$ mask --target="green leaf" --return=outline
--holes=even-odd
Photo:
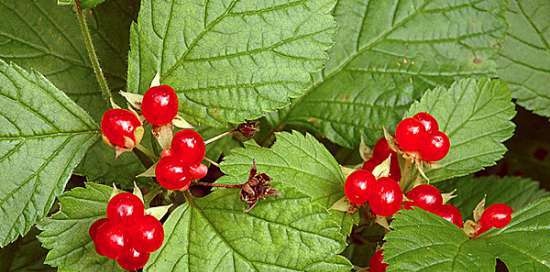
[[[171,214],[165,224],[166,239],[163,248],[152,255],[145,271],[325,271],[351,271],[351,266],[346,259],[337,255],[345,248],[345,237],[341,234],[339,225],[331,219],[325,208],[311,202],[309,197],[291,188],[277,187],[282,196],[260,201],[250,213],[244,213],[245,204],[239,199],[238,190],[217,190],[204,198],[194,200],[179,207]]]
[[[448,155],[442,160],[437,162],[437,166],[425,171],[432,182],[436,182],[472,173],[492,165],[503,156],[507,149],[502,143],[513,135],[515,126],[510,120],[516,115],[509,91],[505,84],[497,80],[475,79],[465,79],[454,82],[449,88],[438,87],[425,93],[421,100],[411,106],[406,116],[411,116],[418,112],[426,111],[433,115],[438,121],[440,129],[449,136],[451,143],[451,148]]]
[[[38,227],[43,231],[38,237],[44,247],[50,250],[44,263],[57,267],[61,270],[86,272],[105,271],[122,271],[118,267],[115,261],[110,260],[97,254],[92,241],[88,233],[89,228],[93,222],[100,218],[105,217],[105,210],[112,191],[112,187],[94,183],[87,183],[85,188],[77,188],[65,193],[59,197],[61,207],[60,211],[55,214],[51,217],[44,220]]]
[[[279,127],[287,124],[304,126],[320,132],[332,141],[349,148],[359,146],[361,136],[366,136],[367,143],[374,143],[382,134],[382,127],[393,127],[414,100],[426,89],[442,83],[450,83],[453,79],[483,75],[492,75],[496,73],[495,57],[497,45],[506,27],[504,16],[505,1],[496,0],[432,1],[401,1],[397,0],[351,1],[339,0],[334,12],[339,27],[335,45],[329,52],[330,60],[323,71],[315,76],[315,81],[308,87],[304,96],[294,101],[290,108],[283,111],[273,118],[273,127]]]
[[[52,205],[56,196],[62,192],[74,168],[98,137],[97,127],[91,117],[42,76],[35,72],[28,72],[14,65],[0,61],[0,128],[0,181],[0,237],[0,247],[5,245],[28,232],[34,223],[48,212]]]
[[[497,258],[505,262],[509,272],[525,272],[550,271],[550,245],[546,237],[550,226],[550,198],[544,198],[513,214],[511,223],[502,230],[491,230],[476,239],[470,239],[457,227],[437,216],[419,209],[400,212],[395,218],[391,225],[393,230],[386,235],[386,242],[384,246],[384,254],[385,260],[389,265],[387,272],[402,271],[495,271],[495,262]]]
[[[486,206],[495,203],[506,203],[516,210],[524,207],[536,200],[550,195],[549,193],[539,188],[539,183],[528,178],[514,177],[504,177],[502,178],[494,176],[476,178],[469,176],[467,177],[459,178],[444,182],[438,183],[437,186],[444,192],[450,192],[456,188],[456,197],[451,199],[450,203],[456,206],[461,210],[462,214],[465,218],[471,218],[472,212],[480,201],[486,196]]]
[[[24,237],[2,249],[0,249],[0,271],[19,272],[37,271],[44,272],[51,272],[55,271],[53,268],[42,263],[46,255],[47,251],[42,248],[40,243],[35,237],[38,232],[34,228]]]
[[[550,92],[547,87],[550,77],[550,19],[550,3],[545,0],[537,0],[525,1],[511,0],[506,15],[510,26],[499,53],[498,64],[498,75],[509,84],[513,96],[517,99],[517,103],[538,114],[548,117],[550,116]]]
[[[106,1],[104,0],[81,0],[81,7],[85,9],[89,8],[93,8],[102,3]],[[74,4],[74,0],[57,0],[58,5],[70,5]]]
[[[337,0],[257,1],[210,1],[200,0],[180,1],[176,0],[164,1],[141,1],[141,9],[138,21],[131,29],[131,51],[129,57],[128,90],[141,93],[145,92],[156,74],[160,72],[161,82],[173,86],[179,94],[181,105],[180,110],[191,123],[202,125],[225,126],[227,122],[240,123],[246,119],[255,119],[267,112],[281,108],[289,104],[291,98],[300,97],[311,80],[309,72],[318,71],[328,58],[325,52],[332,44],[332,37],[335,27],[334,18],[329,14]]]

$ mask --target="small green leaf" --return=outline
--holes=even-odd
[[[547,86],[550,79],[550,19],[550,3],[546,0],[533,0],[527,1],[511,0],[506,15],[507,20],[510,25],[507,35],[502,44],[502,48],[499,53],[498,64],[498,76],[509,84],[513,96],[517,99],[517,103],[543,116],[550,117],[550,91]]]
[[[507,149],[502,143],[513,135],[515,125],[510,121],[515,115],[514,105],[511,100],[510,92],[502,81],[482,79],[478,80],[472,79],[465,79],[454,82],[449,88],[438,87],[425,93],[421,100],[412,105],[406,116],[411,116],[419,112],[425,111],[433,115],[439,123],[440,130],[446,133],[450,137],[451,145],[449,153],[443,160],[436,162],[437,166],[425,171],[432,182],[436,182],[472,173],[492,165],[503,156]]]
[[[486,206],[495,203],[505,203],[511,206],[514,210],[518,210],[526,206],[532,202],[541,198],[549,195],[549,193],[539,188],[538,182],[526,178],[516,177],[504,177],[502,178],[493,176],[487,177],[473,177],[469,176],[467,177],[459,178],[444,182],[438,183],[437,186],[444,192],[449,192],[456,189],[455,197],[449,202],[458,207],[461,211],[464,218],[472,218],[472,212],[478,203],[486,196]]]
[[[41,247],[40,243],[35,237],[38,232],[34,228],[24,237],[17,240],[13,243],[4,248],[0,249],[0,271],[17,272],[26,272],[30,271],[43,272],[51,272],[56,271],[55,269],[42,263],[46,255],[47,251]]]
[[[327,58],[325,51],[331,46],[335,23],[330,13],[337,0],[261,1],[211,1],[197,0],[181,1],[177,0],[161,1],[141,0],[141,9],[138,21],[131,29],[131,51],[129,56],[128,91],[142,93],[146,91],[155,74],[160,73],[161,82],[173,86],[178,93],[185,119],[196,125],[224,126],[228,123],[240,123],[248,119],[255,119],[268,112],[287,106],[292,98],[299,97],[311,81],[309,73],[320,70]]]
[[[88,232],[89,228],[94,221],[105,216],[105,210],[113,188],[108,186],[92,183],[87,183],[87,188],[77,188],[65,193],[59,197],[61,207],[60,211],[55,214],[51,217],[44,220],[39,227],[43,232],[38,236],[44,247],[50,250],[44,263],[57,267],[61,270],[86,272],[105,271],[122,271],[117,265],[115,261],[110,260],[97,254]]]
[[[5,245],[28,232],[34,223],[45,215],[52,207],[55,197],[62,192],[73,170],[89,148],[97,139],[99,134],[95,123],[89,115],[42,76],[35,72],[28,72],[15,65],[6,63],[0,60],[0,128],[0,178],[0,240],[0,247]]]
[[[281,196],[260,201],[251,212],[244,213],[245,205],[239,198],[238,190],[217,190],[204,198],[194,200],[179,207],[171,214],[165,224],[166,239],[163,247],[152,256],[145,271],[187,271],[191,272],[206,271],[309,271],[346,272],[351,270],[351,266],[346,259],[337,255],[345,248],[345,237],[341,233],[340,226],[332,220],[325,208],[311,202],[309,197],[291,188],[278,187]]]

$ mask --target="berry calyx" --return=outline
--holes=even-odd
[[[385,272],[388,266],[388,264],[384,262],[383,257],[383,251],[379,249],[380,250],[376,250],[372,257],[370,258],[369,263],[369,272]]]
[[[144,205],[142,201],[138,197],[133,194],[127,192],[123,192],[116,195],[110,200],[107,206],[107,218],[112,221],[121,223],[126,224],[130,224],[135,222],[139,219],[144,216]]]
[[[192,129],[184,129],[177,132],[174,136],[171,145],[171,151],[172,155],[178,157],[180,160],[189,165],[193,165],[201,163],[204,158],[206,152],[206,148],[205,143],[203,139],[199,133]]]
[[[463,227],[463,221],[462,216],[459,209],[454,206],[450,204],[446,204],[439,207],[433,211],[433,213],[452,223],[461,228]]]
[[[396,128],[395,135],[396,141],[401,150],[408,152],[418,151],[425,141],[428,135],[424,126],[421,122],[416,119],[412,118],[406,118],[399,122]]]
[[[90,226],[89,230],[89,234],[92,240],[95,240],[95,238],[97,234],[98,229],[104,224],[108,222],[108,220],[107,218],[103,218],[96,221]]]
[[[141,252],[133,247],[127,247],[122,252],[117,260],[118,265],[126,270],[133,271],[143,268],[146,264],[149,258],[149,253]]]
[[[169,190],[185,190],[189,187],[191,183],[194,178],[190,172],[187,164],[178,158],[174,156],[165,156],[160,159],[157,164],[155,171],[156,179],[159,185]]]
[[[177,114],[178,110],[178,98],[173,88],[167,85],[162,85],[149,88],[145,94],[144,94],[141,106],[141,111],[145,119],[151,124],[156,127],[165,125],[171,123],[171,122]]]
[[[431,133],[439,131],[439,127],[438,123],[434,117],[428,113],[426,112],[420,112],[413,116],[413,118],[419,121],[424,126],[425,130],[427,133]]]
[[[450,147],[450,141],[446,134],[442,132],[436,131],[429,135],[426,139],[425,143],[420,147],[419,152],[420,158],[425,161],[437,161],[442,159],[448,154]]]
[[[133,149],[141,140],[141,135],[137,130],[142,126],[141,122],[133,112],[123,109],[110,109],[104,112],[101,122],[101,131],[105,141],[110,145],[124,149]]]
[[[93,240],[95,247],[97,253],[103,256],[107,257],[111,259],[116,259],[123,251],[127,243],[124,231],[125,230],[113,222],[108,221],[97,228],[95,235],[95,239]]]
[[[480,234],[488,230],[493,227],[496,228],[503,228],[509,224],[512,218],[513,209],[509,206],[505,204],[501,203],[497,203],[491,205],[484,210],[482,214],[478,223],[480,227],[476,234]]]
[[[363,205],[368,201],[370,196],[369,192],[376,181],[374,177],[371,172],[364,170],[359,169],[355,171],[348,176],[345,183],[344,188],[344,192],[349,202],[354,205],[359,206]]]
[[[428,211],[433,211],[442,205],[443,205],[443,198],[441,192],[435,187],[431,185],[426,184],[422,184],[415,187],[410,191],[406,194],[407,198],[413,201],[413,205],[421,208]]]
[[[394,180],[386,177],[387,178],[381,178],[377,180],[372,189],[372,193],[370,197],[369,202],[370,208],[373,214],[386,217],[395,214],[401,207],[403,199],[403,195],[400,187],[398,183]]]
[[[138,221],[132,227],[130,238],[130,243],[137,251],[149,253],[157,250],[161,247],[164,240],[164,230],[162,224],[154,217],[150,215],[146,215]]]

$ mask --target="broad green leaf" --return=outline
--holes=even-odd
[[[0,122],[0,177],[0,239],[0,248],[28,232],[37,220],[43,217],[50,209],[56,196],[61,193],[73,170],[89,148],[99,138],[96,125],[90,116],[42,76],[35,72],[28,72],[17,66],[0,61]]]
[[[305,126],[321,133],[333,141],[351,149],[359,145],[362,136],[366,136],[367,143],[374,143],[382,134],[382,127],[392,128],[415,99],[429,87],[443,83],[450,83],[453,79],[483,75],[492,75],[496,73],[495,56],[498,43],[504,33],[506,26],[504,15],[505,1],[495,0],[434,1],[428,0],[412,1],[386,0],[356,1],[339,0],[334,12],[339,28],[335,39],[336,44],[329,52],[329,62],[321,73],[316,74],[314,82],[309,85],[304,96],[295,100],[290,107],[272,118],[273,128],[288,124]]]
[[[550,3],[546,0],[533,0],[527,1],[511,0],[505,15],[510,26],[499,53],[498,64],[498,75],[509,84],[513,96],[517,99],[517,103],[538,114],[548,117],[550,116],[550,91],[547,86],[550,81],[550,19]]]
[[[451,143],[451,148],[448,155],[442,160],[437,162],[437,166],[427,170],[427,174],[432,182],[436,182],[472,173],[492,165],[503,156],[507,149],[502,143],[513,135],[515,125],[510,121],[515,114],[514,105],[511,100],[510,91],[502,81],[482,79],[478,80],[472,79],[463,79],[455,82],[447,89],[443,87],[438,87],[425,93],[421,100],[412,105],[406,116],[411,116],[418,112],[430,112],[438,121],[440,129],[449,136]]]
[[[502,178],[494,176],[476,178],[470,176],[459,178],[444,182],[438,183],[437,186],[444,192],[450,192],[456,189],[456,197],[449,202],[456,206],[461,210],[462,214],[465,218],[472,218],[472,212],[480,201],[486,196],[486,206],[495,203],[506,203],[516,210],[524,207],[536,200],[549,195],[549,193],[539,188],[538,182],[526,178],[516,177],[504,177]]]
[[[239,198],[238,190],[217,190],[204,198],[194,200],[179,207],[172,213],[164,225],[166,235],[164,247],[152,255],[145,271],[318,271],[351,271],[351,266],[346,259],[337,255],[345,248],[345,237],[341,234],[339,225],[331,219],[325,208],[311,202],[310,198],[292,188],[280,188],[281,196],[260,201],[251,212],[244,212],[245,205]]]
[[[309,73],[320,70],[327,58],[325,51],[332,45],[332,38],[335,27],[334,18],[329,14],[337,0],[259,1],[215,1],[197,0],[181,1],[177,0],[161,1],[142,0],[138,22],[131,28],[131,50],[129,56],[128,90],[141,93],[145,92],[154,76],[159,72],[162,83],[169,84],[175,88],[180,98],[182,112],[191,123],[202,125],[225,126],[227,122],[240,123],[246,119],[255,119],[267,112],[281,108],[289,104],[291,98],[300,96],[311,81]]]
[[[46,258],[45,263],[65,271],[79,271],[83,272],[108,271],[121,271],[115,262],[97,254],[92,241],[88,233],[89,228],[94,221],[105,216],[105,209],[112,191],[112,187],[94,183],[87,183],[86,188],[77,188],[65,193],[59,197],[61,207],[60,211],[55,214],[51,217],[44,220],[38,227],[43,231],[38,237],[44,247],[50,250]]]
[[[34,228],[24,237],[7,246],[4,248],[0,249],[0,271],[5,272],[26,272],[30,271],[43,272],[52,272],[56,270],[47,265],[43,264],[47,251],[41,247],[40,243],[35,237],[38,232]]]

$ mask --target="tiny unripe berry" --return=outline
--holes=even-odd
[[[168,85],[150,87],[144,95],[141,106],[141,111],[145,119],[154,126],[162,126],[171,123],[171,122],[177,114],[178,110],[178,98],[174,90]]]
[[[428,135],[423,124],[419,121],[413,118],[406,118],[399,122],[396,128],[395,135],[396,140],[397,144],[402,151],[409,152],[413,152],[418,151],[421,146],[425,141]]]
[[[174,156],[165,156],[160,159],[157,164],[155,171],[156,179],[159,185],[169,190],[187,190],[191,183],[194,178],[189,170],[189,166],[178,158]]]
[[[371,196],[369,200],[369,205],[371,210],[373,214],[386,217],[391,216],[397,212],[401,207],[403,199],[403,194],[399,185],[396,181],[390,178],[381,178],[374,184]]]
[[[369,272],[385,272],[388,266],[389,265],[385,263],[383,259],[383,251],[379,249],[374,253],[369,262]]]
[[[407,198],[414,202],[413,205],[421,208],[428,211],[433,211],[437,208],[443,205],[443,198],[441,192],[434,186],[427,184],[423,184],[415,187],[410,191],[406,194]]]
[[[189,165],[193,165],[200,164],[204,158],[206,152],[206,148],[205,143],[203,139],[199,133],[192,129],[184,129],[177,132],[174,136],[171,145],[171,154],[175,156],[185,163]]]
[[[141,122],[133,112],[123,109],[110,109],[104,112],[101,122],[101,131],[104,138],[110,144],[119,148],[130,149],[134,148],[138,143],[136,137],[136,129],[142,126]]]
[[[131,224],[140,218],[144,216],[144,205],[142,201],[138,197],[133,194],[127,192],[123,192],[114,196],[109,202],[107,206],[107,218],[112,221],[118,223],[127,224]]]
[[[344,191],[347,198],[350,203],[357,206],[360,206],[366,203],[369,199],[369,191],[373,188],[371,188],[376,181],[374,177],[371,172],[363,170],[356,170],[347,177],[344,187]]]
[[[439,131],[439,127],[438,123],[434,117],[428,113],[426,112],[420,112],[413,116],[413,118],[418,120],[424,127],[426,131],[426,132],[431,133]]]
[[[427,136],[426,141],[419,149],[420,158],[425,161],[429,162],[436,161],[443,159],[448,153],[450,148],[450,141],[446,134],[439,131],[437,131]]]

